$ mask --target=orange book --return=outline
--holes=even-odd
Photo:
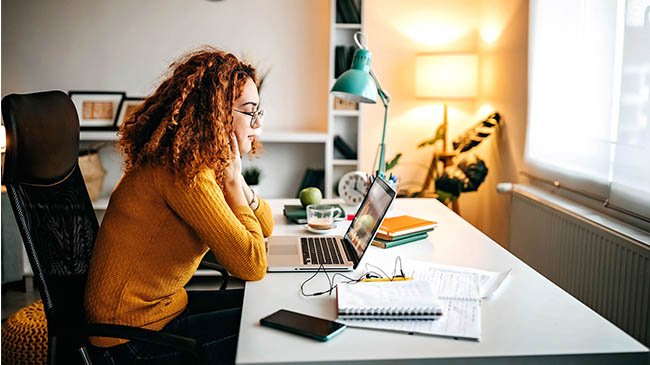
[[[398,216],[397,217],[385,218],[382,224],[376,234],[389,238],[432,229],[437,226],[437,222],[426,220],[406,215]]]

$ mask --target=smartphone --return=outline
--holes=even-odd
[[[343,331],[346,327],[344,324],[295,312],[282,309],[260,320],[261,325],[267,326],[313,338],[322,341],[327,341]]]

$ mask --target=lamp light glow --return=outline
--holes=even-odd
[[[416,79],[415,84],[417,97],[429,98],[453,99],[458,98],[473,98],[477,96],[478,64],[478,59],[477,55],[471,54],[422,54],[416,56]]]
[[[453,99],[467,99],[476,97],[478,92],[478,57],[474,54],[420,54],[416,56],[415,89],[416,98],[444,99],[443,106],[443,116],[442,131],[443,149],[441,153],[435,153],[421,191],[427,191],[432,181],[433,172],[436,167],[437,156],[448,158],[454,157],[455,153],[448,150],[448,109],[446,101]]]

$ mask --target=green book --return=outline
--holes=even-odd
[[[391,241],[404,239],[419,235],[433,231],[433,228],[432,228],[424,230],[410,233],[398,236],[392,237],[385,236],[377,232],[376,239],[380,239],[383,241]]]
[[[415,235],[410,235],[404,238],[393,240],[386,240],[375,238],[372,243],[375,246],[383,248],[389,248],[416,241],[427,238],[427,232],[419,232]]]
[[[284,214],[287,219],[295,223],[302,224],[307,224],[307,216],[306,209],[300,205],[284,205]],[[338,208],[342,213],[337,213],[340,214],[336,217],[346,217],[345,211],[340,205],[336,204],[323,204],[326,205],[333,206]]]

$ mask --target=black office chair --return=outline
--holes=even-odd
[[[74,105],[65,93],[58,91],[21,95],[13,94],[2,98],[2,114],[6,128],[7,144],[2,182],[6,188],[31,265],[38,282],[38,288],[42,298],[48,326],[48,364],[92,364],[87,348],[89,335],[142,341],[168,347],[186,353],[193,362],[200,359],[200,347],[194,339],[138,328],[120,325],[86,323],[83,304],[83,297],[89,265],[98,229],[98,223],[78,165],[79,127],[78,117]],[[221,271],[224,277],[223,290],[227,282],[228,275],[224,267],[211,262],[204,265]]]

